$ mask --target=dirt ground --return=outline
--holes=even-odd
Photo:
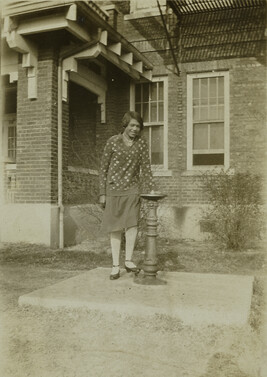
[[[130,377],[138,375],[146,377],[259,377],[260,361],[262,354],[262,345],[261,330],[262,326],[263,290],[262,278],[266,275],[265,253],[263,247],[236,253],[216,251],[213,245],[194,243],[171,243],[162,241],[161,246],[160,264],[162,269],[193,272],[247,274],[256,276],[250,321],[246,326],[240,327],[212,326],[192,327],[176,321],[167,321],[158,316],[153,323],[146,321],[141,322],[131,317],[123,317],[83,310],[52,310],[30,307],[22,308],[18,306],[18,299],[21,295],[79,274],[86,269],[110,265],[110,256],[105,252],[99,252],[102,246],[97,249],[95,243],[90,252],[90,247],[73,250],[57,251],[31,245],[2,245],[0,252],[1,265],[0,269],[1,297],[0,315],[1,323],[1,352],[0,377],[9,377]],[[143,254],[136,252],[136,262],[141,260]]]

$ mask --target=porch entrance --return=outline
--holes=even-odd
[[[100,106],[97,102],[97,95],[77,84],[69,81],[69,104],[65,104],[65,115],[68,115],[69,122],[66,125],[66,134],[67,139],[63,167],[63,201],[65,209],[64,214],[64,237],[66,246],[79,243],[96,235],[100,224],[101,212],[97,204],[98,200],[98,171],[100,162],[100,158],[97,143],[97,124],[100,119]]]

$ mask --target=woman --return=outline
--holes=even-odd
[[[104,209],[102,229],[110,234],[113,265],[110,277],[111,280],[119,279],[120,275],[119,259],[122,233],[125,229],[126,250],[125,267],[128,272],[139,272],[139,270],[132,261],[132,257],[138,231],[137,227],[140,209],[140,190],[151,191],[153,185],[151,169],[148,150],[146,142],[141,136],[141,132],[143,128],[143,121],[140,115],[136,112],[132,111],[128,111],[124,116],[122,120],[123,132],[112,137],[107,142],[104,151],[101,163],[100,176],[100,202]]]

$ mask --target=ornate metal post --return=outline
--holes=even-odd
[[[145,258],[144,262],[143,267],[144,274],[136,277],[134,281],[138,284],[149,285],[161,285],[166,284],[166,281],[161,280],[156,277],[158,269],[157,254],[156,248],[157,226],[157,213],[158,201],[167,195],[152,191],[147,194],[140,194],[144,199],[148,200],[148,213],[146,221],[147,225]]]

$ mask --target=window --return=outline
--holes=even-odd
[[[219,166],[229,168],[229,76],[228,72],[214,72],[209,74],[205,73],[188,75],[188,89],[187,94],[188,98],[187,105],[187,120],[188,124],[187,133],[188,160],[187,167],[189,170],[193,168],[212,168]]]
[[[144,129],[143,134],[147,140],[149,149],[151,164],[158,167],[167,168],[167,92],[166,94],[167,86],[167,82],[166,78],[155,79],[150,83],[141,83],[135,85],[134,104],[135,111],[140,113],[144,122]]]
[[[13,160],[17,159],[16,158],[16,125],[12,125],[12,124],[8,126],[8,157]]]
[[[158,14],[159,13],[158,9],[157,0],[130,0],[130,9],[131,13],[140,12],[150,10],[156,10]],[[161,7],[165,7],[166,5],[166,0],[159,0],[160,5]]]

